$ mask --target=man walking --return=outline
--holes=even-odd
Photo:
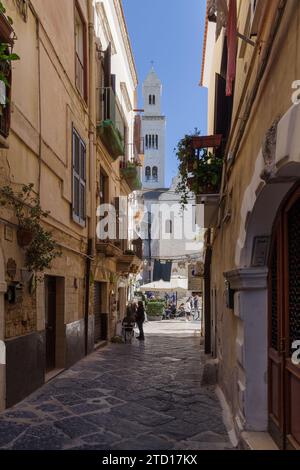
[[[138,301],[138,306],[136,314],[136,322],[138,326],[140,334],[137,338],[138,339],[141,341],[144,341],[144,334],[143,325],[145,321],[145,313],[144,306],[142,301]]]

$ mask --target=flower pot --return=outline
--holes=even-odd
[[[197,162],[195,160],[191,159],[188,161],[187,168],[188,166],[188,171],[190,172],[194,172],[197,168]]]
[[[152,316],[148,314],[147,315],[147,319],[149,322],[153,322],[157,321],[155,322],[161,321],[163,320],[163,316]]]
[[[33,239],[33,232],[27,229],[19,228],[17,232],[17,239],[19,246],[24,247],[29,246]]]
[[[200,186],[199,191],[200,194],[218,194],[219,192],[219,188],[210,184],[206,184],[202,186]]]

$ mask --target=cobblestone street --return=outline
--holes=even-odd
[[[203,352],[200,342],[198,324],[180,322],[160,324],[147,324],[146,329],[146,342],[141,344],[135,339],[132,345],[111,345],[96,352],[50,382],[16,407],[7,411],[0,416],[0,448],[21,450],[26,449],[38,450],[42,449],[127,450],[167,450],[171,449],[192,450],[210,449],[215,450],[232,448],[222,417],[222,411],[213,385],[207,385],[203,377]]]

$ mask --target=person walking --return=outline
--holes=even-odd
[[[195,293],[194,300],[194,305],[195,315],[194,320],[200,320],[200,314],[199,309],[200,311],[200,300],[198,295],[196,294]]]
[[[186,303],[184,307],[185,312],[186,316],[186,321],[191,321],[192,310],[191,305],[190,298]]]
[[[140,334],[137,338],[138,339],[143,342],[145,338],[144,335],[143,325],[145,321],[145,313],[144,306],[142,301],[139,301],[138,304],[137,312],[136,313],[136,322],[138,326]]]
[[[122,323],[123,335],[125,343],[131,343],[134,336],[135,316],[133,312],[132,304],[128,304],[126,311],[126,315]]]

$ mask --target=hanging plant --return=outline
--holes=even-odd
[[[187,205],[192,192],[196,195],[203,194],[211,194],[218,193],[220,188],[223,163],[223,160],[210,153],[207,149],[197,150],[193,149],[193,137],[201,135],[199,131],[196,128],[194,135],[185,135],[185,137],[179,141],[177,149],[175,149],[179,164],[179,171],[180,179],[176,189],[176,192],[181,195],[181,203],[184,208]]]
[[[47,218],[50,212],[42,210],[39,197],[33,192],[34,184],[23,185],[20,191],[15,193],[10,186],[6,186],[0,189],[0,205],[11,207],[14,211],[18,221],[17,239],[19,244],[22,248],[26,247],[25,254],[25,266],[31,272],[41,272],[51,267],[51,263],[56,257],[61,256],[61,252],[53,238],[51,233],[45,230],[42,225],[42,219]]]
[[[11,61],[19,60],[21,58],[16,54],[11,52],[12,45],[13,43],[13,39],[9,42],[0,42],[0,80],[8,87],[10,86],[9,82],[7,78],[8,72],[7,72],[10,68]],[[13,32],[12,26],[14,21],[8,16],[6,16],[6,10],[2,2],[0,0],[0,14],[2,18],[2,23],[1,25],[4,30],[5,36],[10,37]]]

